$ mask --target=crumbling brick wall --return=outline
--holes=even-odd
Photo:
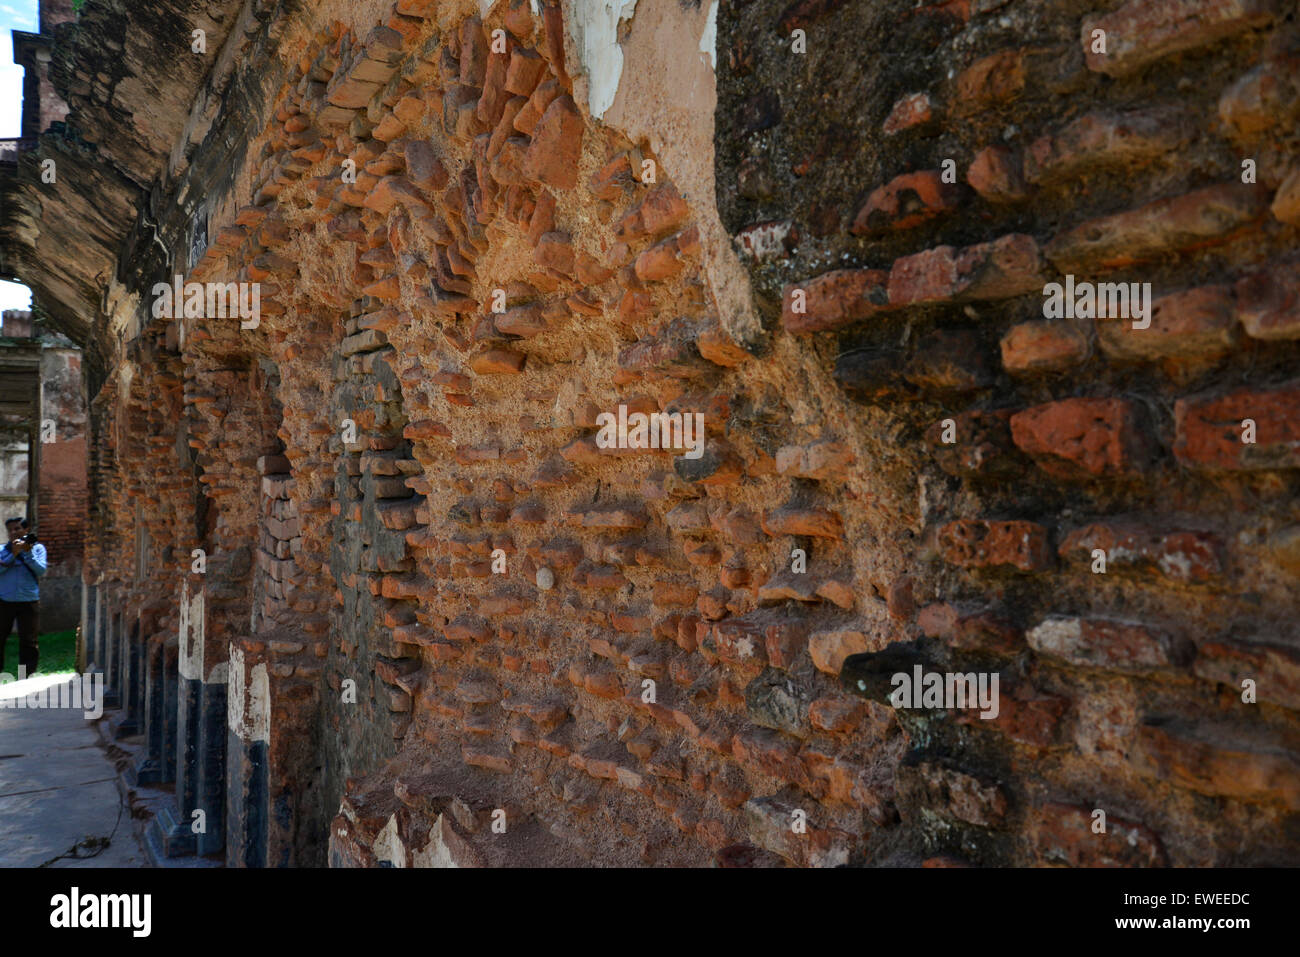
[[[1297,772],[1295,577],[1295,272],[1294,9],[1284,3],[801,3],[752,2],[718,9],[715,195],[676,182],[669,141],[625,133],[590,116],[569,6],[398,1],[282,14],[267,71],[278,78],[208,203],[212,240],[188,280],[261,283],[261,321],[195,317],[143,321],[95,400],[91,572],[159,657],[172,647],[201,707],[219,708],[230,736],[202,751],[188,809],[223,775],[220,821],[229,863],[375,864],[1294,863]],[[1151,282],[1157,296],[1149,329],[1116,320],[1045,320],[1043,287],[1064,279]],[[999,674],[1000,714],[890,708],[891,677],[914,669]],[[703,413],[704,455],[600,447],[597,415],[618,409]],[[1093,28],[1106,31],[1107,54],[1089,53]]]
[[[851,431],[869,451],[858,463],[874,495],[905,503],[882,550],[897,562],[878,597],[890,617],[889,647],[848,663],[845,683],[883,701],[893,674],[916,666],[1001,672],[1003,711],[992,723],[899,711],[911,748],[895,772],[895,805],[916,849],[959,860],[1017,863],[1232,864],[1293,861],[1297,845],[1286,827],[1297,805],[1294,594],[1296,517],[1296,258],[1300,165],[1295,134],[1298,36],[1295,4],[1283,3],[994,3],[750,4],[723,9],[719,30],[719,199],[725,222],[747,249],[757,300],[780,344],[791,336],[837,386],[836,398],[807,415],[824,423],[850,399]],[[1147,327],[1116,315],[1046,318],[1047,283],[1150,282],[1155,299]],[[1087,827],[1099,809],[1110,817],[1106,836]],[[792,54],[792,31],[804,31],[806,54]],[[866,37],[881,38],[860,57],[848,54]]]

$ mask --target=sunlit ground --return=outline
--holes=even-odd
[[[76,673],[72,671],[49,674],[39,672],[33,676],[20,681],[19,680],[5,681],[6,677],[12,677],[16,678],[16,674],[0,675],[0,701],[22,697],[31,694],[41,692],[48,688],[67,683]]]

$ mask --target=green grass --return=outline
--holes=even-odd
[[[76,665],[76,629],[58,632],[41,634],[38,639],[39,654],[38,673],[52,674],[63,673],[75,673]],[[18,666],[18,636],[16,632],[9,636],[5,645],[4,664],[4,671],[16,675]]]

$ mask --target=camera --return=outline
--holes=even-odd
[[[15,541],[15,543],[21,543],[30,546],[36,544],[38,540],[35,533],[29,533],[23,536],[22,536]]]

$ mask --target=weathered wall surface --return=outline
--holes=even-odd
[[[882,701],[893,673],[914,666],[1001,672],[1004,708],[993,723],[900,713],[910,750],[894,772],[894,801],[912,849],[986,863],[1246,864],[1296,859],[1296,569],[1296,264],[1300,158],[1296,143],[1297,12],[1293,3],[753,3],[724,8],[719,23],[718,199],[725,223],[747,250],[754,289],[779,360],[812,359],[818,372],[799,417],[851,443],[859,459],[844,481],[817,481],[809,491],[845,518],[847,539],[866,546],[857,570],[882,569],[878,598],[861,599],[889,611],[884,635],[860,627],[873,654],[848,663],[846,685]],[[1155,301],[1148,329],[1119,318],[1044,318],[1045,282],[1151,282]],[[1109,837],[1085,827],[1096,808],[1110,816]],[[1257,682],[1258,703],[1243,702],[1244,678]],[[793,30],[805,31],[806,53],[792,53]]]
[[[126,706],[152,735],[161,781],[176,780],[178,820],[205,809],[210,829],[196,841],[168,831],[176,852],[223,853],[229,865],[780,864],[1292,864],[1300,851],[1296,632],[1296,351],[1294,9],[1283,2],[1078,4],[1073,2],[618,4],[373,2],[232,7],[184,135],[157,159],[148,123],[105,153],[154,186],[92,327],[103,378],[92,403],[89,660],[109,660]],[[1157,299],[1149,329],[1118,320],[1044,320],[1042,287],[1064,278],[1151,282]],[[889,707],[890,676],[915,668],[998,675],[999,716]],[[596,416],[618,409],[704,414],[704,455],[601,448]],[[196,282],[260,282],[259,321],[199,314],[153,317],[153,287],[179,273]],[[54,57],[65,87],[94,38],[87,32]],[[70,129],[94,127],[103,109],[68,90]],[[191,261],[189,227],[201,203],[209,244]],[[1111,52],[1088,53],[1096,19]]]

